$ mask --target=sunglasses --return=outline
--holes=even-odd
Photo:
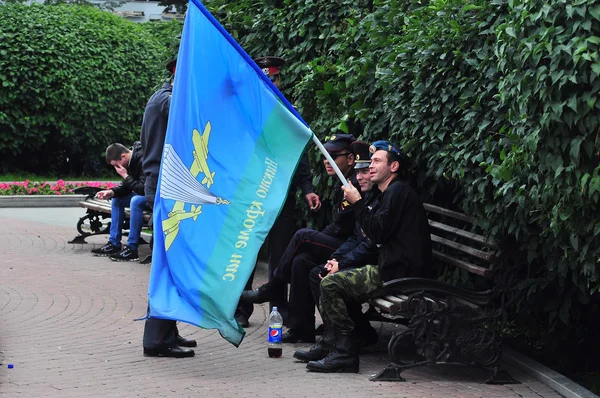
[[[350,155],[352,153],[339,153],[337,154],[330,154],[331,158],[335,160],[337,157]],[[323,154],[322,156],[321,154],[322,160],[326,160],[326,158]]]

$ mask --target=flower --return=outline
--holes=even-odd
[[[44,182],[34,182],[27,180],[23,182],[18,181],[6,183],[0,183],[0,195],[55,195],[74,194],[74,189],[81,187],[93,187],[109,189],[119,184],[112,182],[95,181],[75,182],[66,182],[61,179],[54,183]]]

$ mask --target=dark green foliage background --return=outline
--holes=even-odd
[[[103,168],[103,151],[111,142],[121,142],[128,145],[139,138],[139,129],[146,101],[159,81],[169,48],[148,28],[94,8],[82,6],[34,6],[14,5],[0,6],[0,159],[0,170],[6,172],[22,170],[43,173],[56,173],[60,176],[84,173],[91,175]],[[174,36],[173,32],[160,32],[159,27],[155,27],[156,34],[164,33]]]
[[[401,143],[414,159],[423,196],[428,200],[478,216],[483,232],[512,244],[523,254],[519,288],[524,290],[523,299],[512,308],[513,319],[533,338],[568,347],[560,341],[567,337],[580,342],[596,334],[598,325],[600,234],[598,203],[600,196],[599,155],[599,88],[600,1],[592,0],[562,1],[480,1],[476,0],[388,1],[212,1],[207,2],[214,14],[252,56],[279,55],[287,59],[282,89],[320,138],[340,129],[368,141],[388,137]],[[316,181],[321,193],[328,181],[319,171]],[[317,153],[310,150],[314,169],[321,171]]]

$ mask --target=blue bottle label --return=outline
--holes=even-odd
[[[271,343],[282,343],[282,327],[269,327],[268,342]]]

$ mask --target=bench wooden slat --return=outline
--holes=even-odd
[[[388,296],[384,296],[383,298],[388,301],[398,305],[402,305],[408,298],[408,296],[404,295],[386,295]]]
[[[439,214],[474,224],[475,219],[464,214],[450,210],[437,206],[425,203],[423,205],[427,211]]]
[[[484,252],[480,250],[467,246],[433,234],[431,234],[431,241],[441,245],[450,247],[457,250],[461,251],[470,255],[490,263],[494,263],[496,259],[495,255],[491,253]]]
[[[111,214],[110,213],[110,206],[106,206],[105,204],[93,202],[91,201],[84,201],[79,203],[80,207],[86,208],[100,212],[107,213]]]
[[[388,313],[393,314],[394,314],[398,312],[400,308],[400,306],[392,302],[388,301],[383,298],[376,298],[371,300],[377,307],[383,310]]]
[[[88,199],[79,203],[80,207],[85,208],[104,213],[111,214],[112,208],[110,201],[101,200],[97,199]],[[152,212],[143,211],[143,219],[148,222],[152,216]],[[130,208],[125,208],[125,213],[126,217],[130,218]]]
[[[492,270],[473,264],[467,262],[463,260],[452,257],[436,250],[432,250],[434,257],[463,269],[467,270],[467,271],[483,277],[488,278],[492,276]]]
[[[429,225],[433,228],[454,234],[458,236],[466,238],[470,240],[481,244],[485,246],[496,250],[500,249],[496,242],[492,241],[488,239],[484,236],[470,232],[435,221],[429,219]]]

